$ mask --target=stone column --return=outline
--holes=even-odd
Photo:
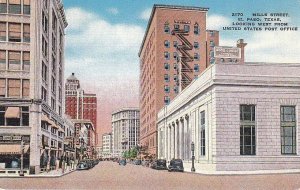
[[[171,154],[171,129],[169,125],[168,127],[168,160],[170,160]]]
[[[182,128],[182,145],[181,152],[182,150],[181,155],[182,159],[185,159],[185,152],[186,146],[185,148],[186,142],[185,130],[186,128],[185,123],[183,119],[181,120]]]
[[[184,159],[187,160],[188,160],[188,142],[189,144],[188,140],[188,136],[189,130],[188,132],[189,125],[188,121],[185,117],[184,120],[184,126],[185,124],[184,133],[184,142],[185,140],[184,145]]]
[[[167,138],[167,126],[164,126],[164,135],[165,133],[164,138],[165,136],[164,141],[164,146],[165,144],[164,149],[164,158],[167,159],[167,154],[168,146],[167,141],[168,143]]]
[[[178,127],[178,122],[175,122],[175,127],[174,125],[175,129],[175,145],[176,143],[175,150],[175,158],[179,158],[179,153],[178,155],[179,149],[179,140],[178,136],[179,138]]]

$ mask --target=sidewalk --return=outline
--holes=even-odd
[[[52,170],[49,172],[44,172],[39,174],[33,175],[26,175],[25,173],[24,177],[22,177],[18,175],[1,175],[0,173],[0,178],[52,178],[61,177],[65,175],[69,174],[77,170],[65,170],[63,174],[62,169],[57,169],[59,170]]]

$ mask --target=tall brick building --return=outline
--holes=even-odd
[[[184,6],[158,5],[154,5],[142,44],[139,52],[140,62],[140,95],[141,127],[141,144],[146,147],[147,152],[156,157],[157,137],[157,131],[156,127],[157,119],[157,113],[164,105],[168,105],[173,98],[182,90],[188,86],[193,80],[211,64],[214,63],[214,56],[213,47],[219,45],[219,35],[218,31],[210,30],[206,31],[206,17],[208,8]]]
[[[66,98],[65,96],[66,104],[66,114],[70,116],[73,119],[88,119],[92,122],[96,132],[97,132],[97,99],[96,94],[93,94],[85,93],[83,89],[81,89],[80,85],[80,81],[76,78],[74,73],[72,73],[72,75],[67,78],[65,86],[65,92]],[[96,136],[96,145],[97,143],[97,134]]]

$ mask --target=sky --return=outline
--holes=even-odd
[[[225,46],[235,46],[236,41],[242,37],[247,44],[245,55],[247,62],[291,62],[300,63],[300,31],[292,32],[284,32],[226,31],[222,30],[222,26],[230,26],[237,18],[232,16],[232,13],[243,13],[244,18],[251,17],[251,13],[288,13],[289,17],[282,19],[291,26],[296,26],[300,27],[300,0],[184,0],[70,0],[63,0],[68,22],[69,24],[66,30],[66,34],[65,77],[68,77],[73,71],[81,83],[81,85],[86,92],[96,93],[98,98],[98,129],[100,134],[111,131],[111,112],[122,107],[138,107],[139,97],[139,89],[138,85],[139,75],[139,62],[138,53],[146,28],[153,4],[167,4],[206,7],[209,8],[207,22],[207,29],[211,29],[220,30],[220,45]]]

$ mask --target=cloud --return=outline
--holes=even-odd
[[[145,9],[140,15],[140,18],[147,21],[149,20],[152,10],[151,8],[149,8]]]
[[[108,12],[113,15],[115,15],[119,14],[119,10],[116,8],[112,7],[112,8],[107,9],[107,13]]]
[[[229,18],[219,15],[215,14],[208,16],[207,19],[207,29],[212,30],[219,30],[223,27],[221,26],[226,26],[230,25],[231,21]]]

